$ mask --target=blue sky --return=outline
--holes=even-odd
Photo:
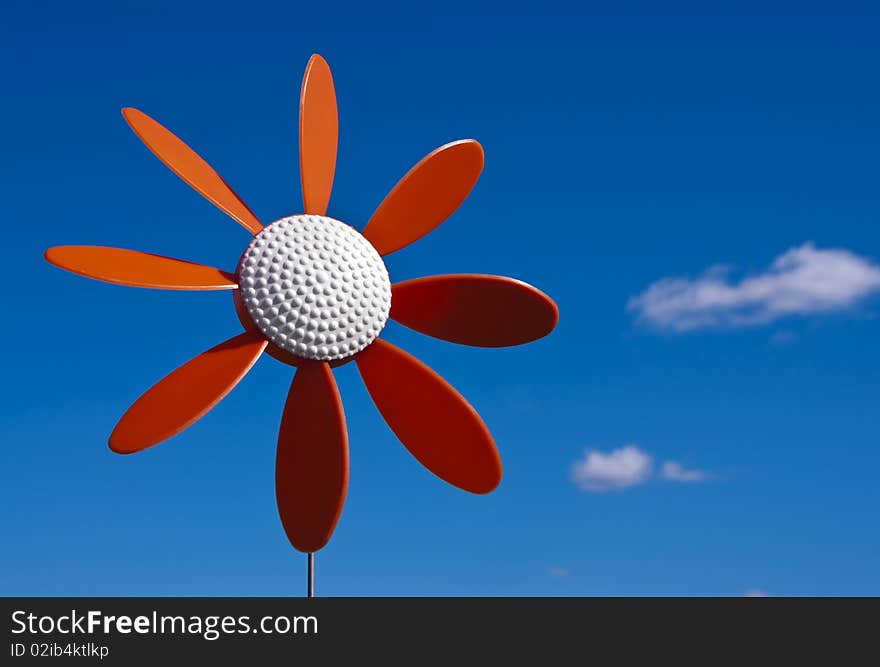
[[[228,294],[156,292],[105,285],[62,273],[40,259],[46,246],[82,242],[138,249],[233,268],[248,234],[177,179],[140,144],[118,114],[121,106],[137,106],[167,125],[211,162],[265,222],[301,210],[296,158],[296,103],[302,71],[311,52],[321,52],[332,66],[339,98],[341,143],[330,214],[360,228],[395,181],[427,151],[454,138],[475,137],[486,149],[487,165],[471,197],[443,227],[387,260],[393,280],[458,271],[510,274],[535,284],[558,301],[562,318],[553,336],[521,348],[480,351],[433,340],[391,324],[384,335],[439,371],[475,405],[495,435],[506,469],[501,487],[487,498],[458,492],[421,469],[385,427],[351,365],[336,372],[347,413],[352,461],[348,501],[332,543],[317,556],[319,595],[739,595],[756,590],[779,595],[880,595],[878,511],[880,361],[877,272],[880,259],[878,16],[840,3],[834,16],[811,6],[762,3],[707,16],[691,6],[628,5],[617,12],[543,2],[530,9],[469,2],[428,9],[421,3],[155,3],[11,3],[0,31],[2,217],[6,234],[0,486],[0,593],[21,595],[283,595],[303,593],[305,557],[289,548],[275,511],[273,487],[274,440],[292,370],[266,357],[214,411],[183,434],[135,457],[109,452],[105,440],[119,416],[142,391],[182,362],[240,330]]]

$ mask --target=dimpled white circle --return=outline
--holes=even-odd
[[[374,247],[352,227],[330,217],[311,215],[296,215],[278,220],[265,227],[250,243],[240,260],[239,275],[242,300],[253,321],[266,337],[279,347],[295,355],[311,359],[329,361],[348,357],[366,348],[378,335],[386,323],[391,304],[391,287],[386,267]]]

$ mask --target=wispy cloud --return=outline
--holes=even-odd
[[[571,575],[571,570],[562,567],[556,566],[550,567],[548,572],[551,577],[558,578],[563,578],[567,577]]]
[[[658,328],[678,332],[709,328],[758,326],[787,316],[825,313],[845,309],[871,294],[880,292],[880,266],[845,249],[819,249],[809,242],[778,255],[765,272],[732,280],[729,267],[713,266],[697,278],[664,278],[652,284],[642,293],[630,299],[628,306],[642,322]]]
[[[710,478],[710,474],[702,470],[685,468],[682,464],[674,461],[667,461],[662,464],[659,473],[660,477],[666,480],[682,482],[697,482],[704,481]]]
[[[753,589],[744,593],[744,597],[768,597],[769,595],[765,591],[758,589]]]
[[[653,457],[634,444],[629,444],[606,452],[594,449],[586,451],[583,458],[574,462],[571,469],[571,479],[583,492],[602,492],[627,489],[644,483],[650,480],[654,474],[654,462]],[[703,481],[711,478],[711,474],[701,470],[687,468],[675,461],[665,461],[660,465],[658,475],[663,480],[675,482],[692,482]]]
[[[770,341],[773,346],[783,346],[797,340],[797,334],[790,331],[778,331],[773,334]]]
[[[606,453],[597,450],[587,451],[583,460],[577,461],[572,465],[572,479],[582,491],[600,492],[617,489],[622,490],[642,483],[650,477],[653,463],[652,458],[635,445],[627,445]]]

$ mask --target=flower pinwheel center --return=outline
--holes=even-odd
[[[391,288],[388,273],[380,256],[368,240],[351,227],[333,218],[315,215],[296,215],[277,220],[260,231],[246,249],[239,263],[239,278],[242,300],[253,322],[270,341],[285,351],[304,358],[326,361],[339,360],[360,352],[376,339],[387,321],[391,302]]]

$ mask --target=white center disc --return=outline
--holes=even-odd
[[[363,350],[377,337],[387,321],[391,300],[390,280],[383,261],[372,245],[352,227],[330,217],[310,215],[297,215],[280,219],[267,226],[253,239],[242,256],[239,267],[240,285],[242,300],[252,320],[267,338],[279,347],[297,356],[326,361],[342,359]]]

